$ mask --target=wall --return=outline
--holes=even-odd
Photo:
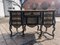
[[[12,9],[15,10],[21,10],[19,9],[21,8],[16,5],[16,3],[18,4],[20,5],[20,1],[19,0],[3,0],[4,8],[5,17],[6,16],[10,16],[9,12],[7,11]],[[11,1],[10,3],[9,1],[10,1]],[[12,1],[15,1],[13,2]],[[15,2],[17,2],[15,3],[14,2]]]
[[[4,10],[5,16],[9,16],[9,13],[8,11],[11,7],[12,9],[12,3],[11,3],[7,0],[3,0]]]
[[[0,0],[0,18],[3,17],[4,17],[4,11],[3,2],[4,1]]]
[[[55,4],[56,10],[57,12],[55,13],[59,15],[56,16],[60,16],[60,1],[58,0],[28,0],[24,5],[25,10],[27,10],[32,3],[36,3],[40,4],[44,1],[46,1],[50,3],[51,4]],[[13,3],[6,2],[6,0],[2,0],[4,1],[0,0],[0,8],[1,6],[0,11],[0,17],[9,16],[8,8],[10,7],[14,7],[16,11],[17,10],[20,10],[20,8],[16,5],[11,4]],[[20,5],[20,1],[18,0],[12,0],[14,1]],[[3,6],[3,4],[4,4],[4,5]]]
[[[56,3],[56,0],[29,0],[24,4],[24,8],[27,9],[33,4],[31,3],[38,3],[39,5],[43,2],[45,1],[51,4],[54,3]]]
[[[44,2],[45,1],[49,3],[50,3],[51,7],[49,8],[55,8],[56,10],[56,16],[60,16],[60,0],[28,0],[24,5],[25,10],[31,9],[30,8],[33,2],[34,3],[38,3],[39,6],[42,2]]]
[[[12,4],[15,9],[16,10],[20,10],[20,7],[15,4],[14,6],[12,2]],[[14,1],[19,5],[20,5],[20,1],[18,0],[12,0]]]

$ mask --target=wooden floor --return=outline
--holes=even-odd
[[[24,38],[21,36],[19,34],[11,38],[10,38],[9,34],[10,36],[9,25],[8,21],[4,20],[5,21],[0,21],[0,45],[56,45],[60,45],[60,22],[57,22],[56,24],[55,37],[54,39],[51,39],[52,37],[46,34],[43,35],[45,35],[50,39],[52,40],[49,40],[43,36],[42,37],[41,39],[37,40],[35,39],[39,36],[34,32],[37,32],[37,27],[32,28],[28,27],[27,28],[26,32],[25,33],[25,37]],[[12,33],[16,33],[16,31],[14,27],[13,27],[12,31],[14,32]],[[48,29],[48,32],[51,32],[52,31],[52,27]],[[21,26],[18,30],[19,30],[20,33],[22,30]],[[43,26],[43,31],[45,29]],[[33,42],[30,40],[35,40]],[[27,44],[27,42],[30,43],[30,44]],[[31,44],[32,42],[34,44]],[[37,43],[38,43],[39,44],[37,44]]]

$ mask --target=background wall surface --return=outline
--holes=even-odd
[[[32,4],[35,3],[37,3],[39,5],[39,9],[41,4],[42,3],[45,1],[48,2],[51,6],[51,8],[55,8],[56,10],[56,16],[60,16],[60,0],[27,0],[24,4],[24,10],[26,10],[30,9]],[[12,3],[9,3],[8,0],[0,0],[0,17],[9,16],[9,12],[7,11],[11,8],[14,8],[14,10],[20,10],[20,6],[19,8],[16,4]],[[9,1],[14,1],[18,4],[20,5],[20,0],[11,0]]]
[[[24,5],[25,10],[26,10],[30,9],[32,4],[34,3],[38,3],[36,4],[41,5],[41,3],[45,2],[44,1],[50,4],[52,6],[49,8],[55,8],[56,10],[56,16],[60,16],[60,0],[28,0]]]
[[[3,2],[4,1],[0,0],[0,18],[3,17],[4,17],[4,8],[3,10],[4,6],[3,8]]]

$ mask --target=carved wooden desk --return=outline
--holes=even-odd
[[[12,29],[11,31],[13,25],[16,29],[17,30],[21,25],[23,30],[22,33],[24,36],[24,32],[26,29],[26,25],[30,27],[33,27],[37,25],[38,28],[36,29],[40,31],[39,38],[41,37],[43,32],[42,30],[43,24],[46,28],[46,30],[47,32],[47,28],[48,28],[53,25],[52,37],[53,36],[54,38],[55,25],[55,10],[32,10],[24,11],[20,11],[14,10],[16,11],[12,10],[8,11],[10,12],[10,19],[9,23],[10,25],[10,29],[11,35],[9,36],[12,36]],[[39,30],[39,26],[40,24],[40,28]]]

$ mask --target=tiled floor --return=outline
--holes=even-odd
[[[57,20],[56,25],[55,36],[53,40],[52,37],[46,34],[43,35],[41,39],[37,40],[36,38],[38,37],[38,34],[36,34],[37,30],[37,27],[31,28],[27,26],[26,32],[25,33],[25,37],[24,38],[19,35],[13,36],[15,37],[10,38],[9,33],[10,35],[9,26],[8,19],[6,17],[4,20],[4,18],[0,20],[0,45],[60,45],[60,21],[58,21]],[[50,34],[53,29],[52,26],[51,28],[48,28],[48,31]],[[12,33],[16,33],[16,31],[14,27],[13,27],[12,31],[14,32]],[[22,30],[21,26],[18,30],[19,30],[20,33]],[[44,37],[44,35],[50,39],[52,40],[48,40],[48,39]],[[45,30],[44,26],[43,28],[43,32]],[[55,18],[58,20],[60,19],[60,18]],[[28,43],[27,44],[27,42],[28,42]]]

